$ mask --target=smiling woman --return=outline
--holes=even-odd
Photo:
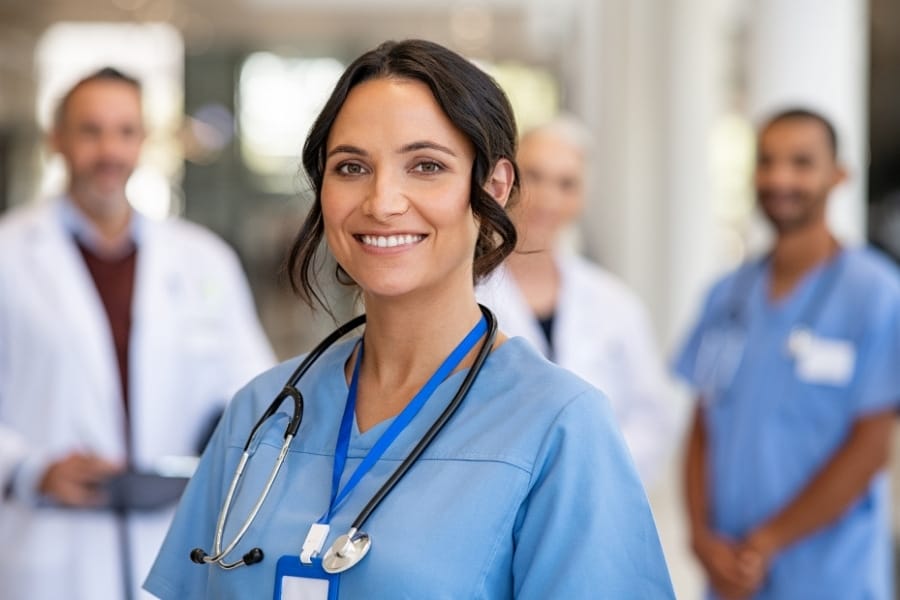
[[[289,263],[295,287],[309,304],[317,303],[317,253],[325,247],[361,292],[367,315],[364,334],[323,351],[305,372],[296,358],[256,379],[232,402],[192,481],[146,587],[161,598],[345,598],[380,597],[501,598],[673,597],[648,503],[604,396],[585,382],[543,360],[526,342],[496,333],[493,315],[476,303],[473,283],[496,267],[513,249],[517,237],[505,209],[517,188],[515,124],[508,101],[496,83],[469,61],[436,44],[416,40],[384,44],[360,57],[346,70],[307,138],[303,157],[316,200],[295,242]],[[275,396],[298,399],[296,439],[283,434],[291,415],[266,405]],[[213,556],[191,548],[214,539]],[[254,428],[260,413],[273,415]]]

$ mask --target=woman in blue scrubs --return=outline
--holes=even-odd
[[[372,548],[358,564],[337,576],[322,572],[321,558],[415,446],[455,394],[477,354],[485,324],[474,294],[474,283],[495,268],[515,247],[515,231],[504,210],[516,193],[515,126],[510,104],[495,82],[466,59],[436,44],[422,41],[387,42],[350,64],[311,130],[302,156],[316,200],[292,250],[290,264],[294,286],[311,305],[321,297],[314,275],[321,270],[322,239],[339,266],[339,278],[358,287],[368,316],[363,335],[328,349],[297,384],[306,401],[302,424],[267,498],[243,538],[226,560],[237,561],[254,546],[262,550],[262,561],[232,570],[191,562],[192,548],[210,548],[219,514],[251,428],[300,361],[296,358],[257,377],[232,401],[189,486],[145,588],[160,598],[672,598],[672,589],[648,503],[605,398],[597,389],[546,361],[523,341],[499,334],[480,373],[453,418],[364,523]],[[276,461],[289,415],[288,404],[259,430],[221,539],[226,546],[242,526]]]

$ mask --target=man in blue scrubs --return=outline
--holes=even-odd
[[[895,265],[870,249],[842,247],[826,228],[826,198],[847,176],[838,161],[835,128],[822,116],[802,109],[777,114],[760,131],[755,179],[758,203],[778,235],[769,255],[747,263],[717,283],[710,292],[702,314],[678,358],[675,369],[696,388],[699,399],[687,449],[686,485],[692,545],[709,579],[712,598],[892,599],[888,488],[885,472],[895,411],[900,401],[900,277]]]

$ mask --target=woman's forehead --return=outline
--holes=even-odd
[[[471,154],[472,144],[463,132],[456,127],[437,101],[429,87],[421,81],[403,78],[390,77],[368,80],[352,88],[337,115],[330,131],[327,146],[328,150],[339,145],[379,145],[388,144],[400,147],[421,141],[430,141]]]

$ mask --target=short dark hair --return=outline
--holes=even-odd
[[[113,67],[106,66],[84,77],[75,83],[65,94],[61,99],[54,114],[54,125],[58,125],[62,123],[66,108],[71,98],[77,90],[86,85],[95,82],[116,82],[125,84],[131,86],[140,94],[142,87],[139,80]]]
[[[421,40],[388,41],[360,56],[345,70],[310,131],[303,148],[302,162],[315,195],[314,202],[292,246],[286,266],[292,288],[312,307],[317,303],[327,310],[316,281],[317,256],[324,233],[321,200],[328,135],[349,93],[355,86],[370,80],[391,77],[418,81],[427,85],[447,117],[472,143],[475,155],[471,176],[470,202],[472,210],[480,225],[473,261],[473,273],[476,281],[491,272],[512,252],[516,244],[516,230],[505,209],[483,189],[499,160],[506,159],[512,163],[515,177],[510,202],[518,188],[518,171],[515,161],[517,131],[513,112],[507,97],[495,80],[467,59],[437,43]],[[338,266],[338,280],[348,284],[346,273]]]
[[[803,107],[792,107],[778,112],[768,118],[760,129],[760,135],[773,126],[784,121],[799,120],[810,120],[815,122],[822,126],[826,133],[833,156],[837,158],[838,152],[838,138],[835,127],[830,120],[820,113]]]

